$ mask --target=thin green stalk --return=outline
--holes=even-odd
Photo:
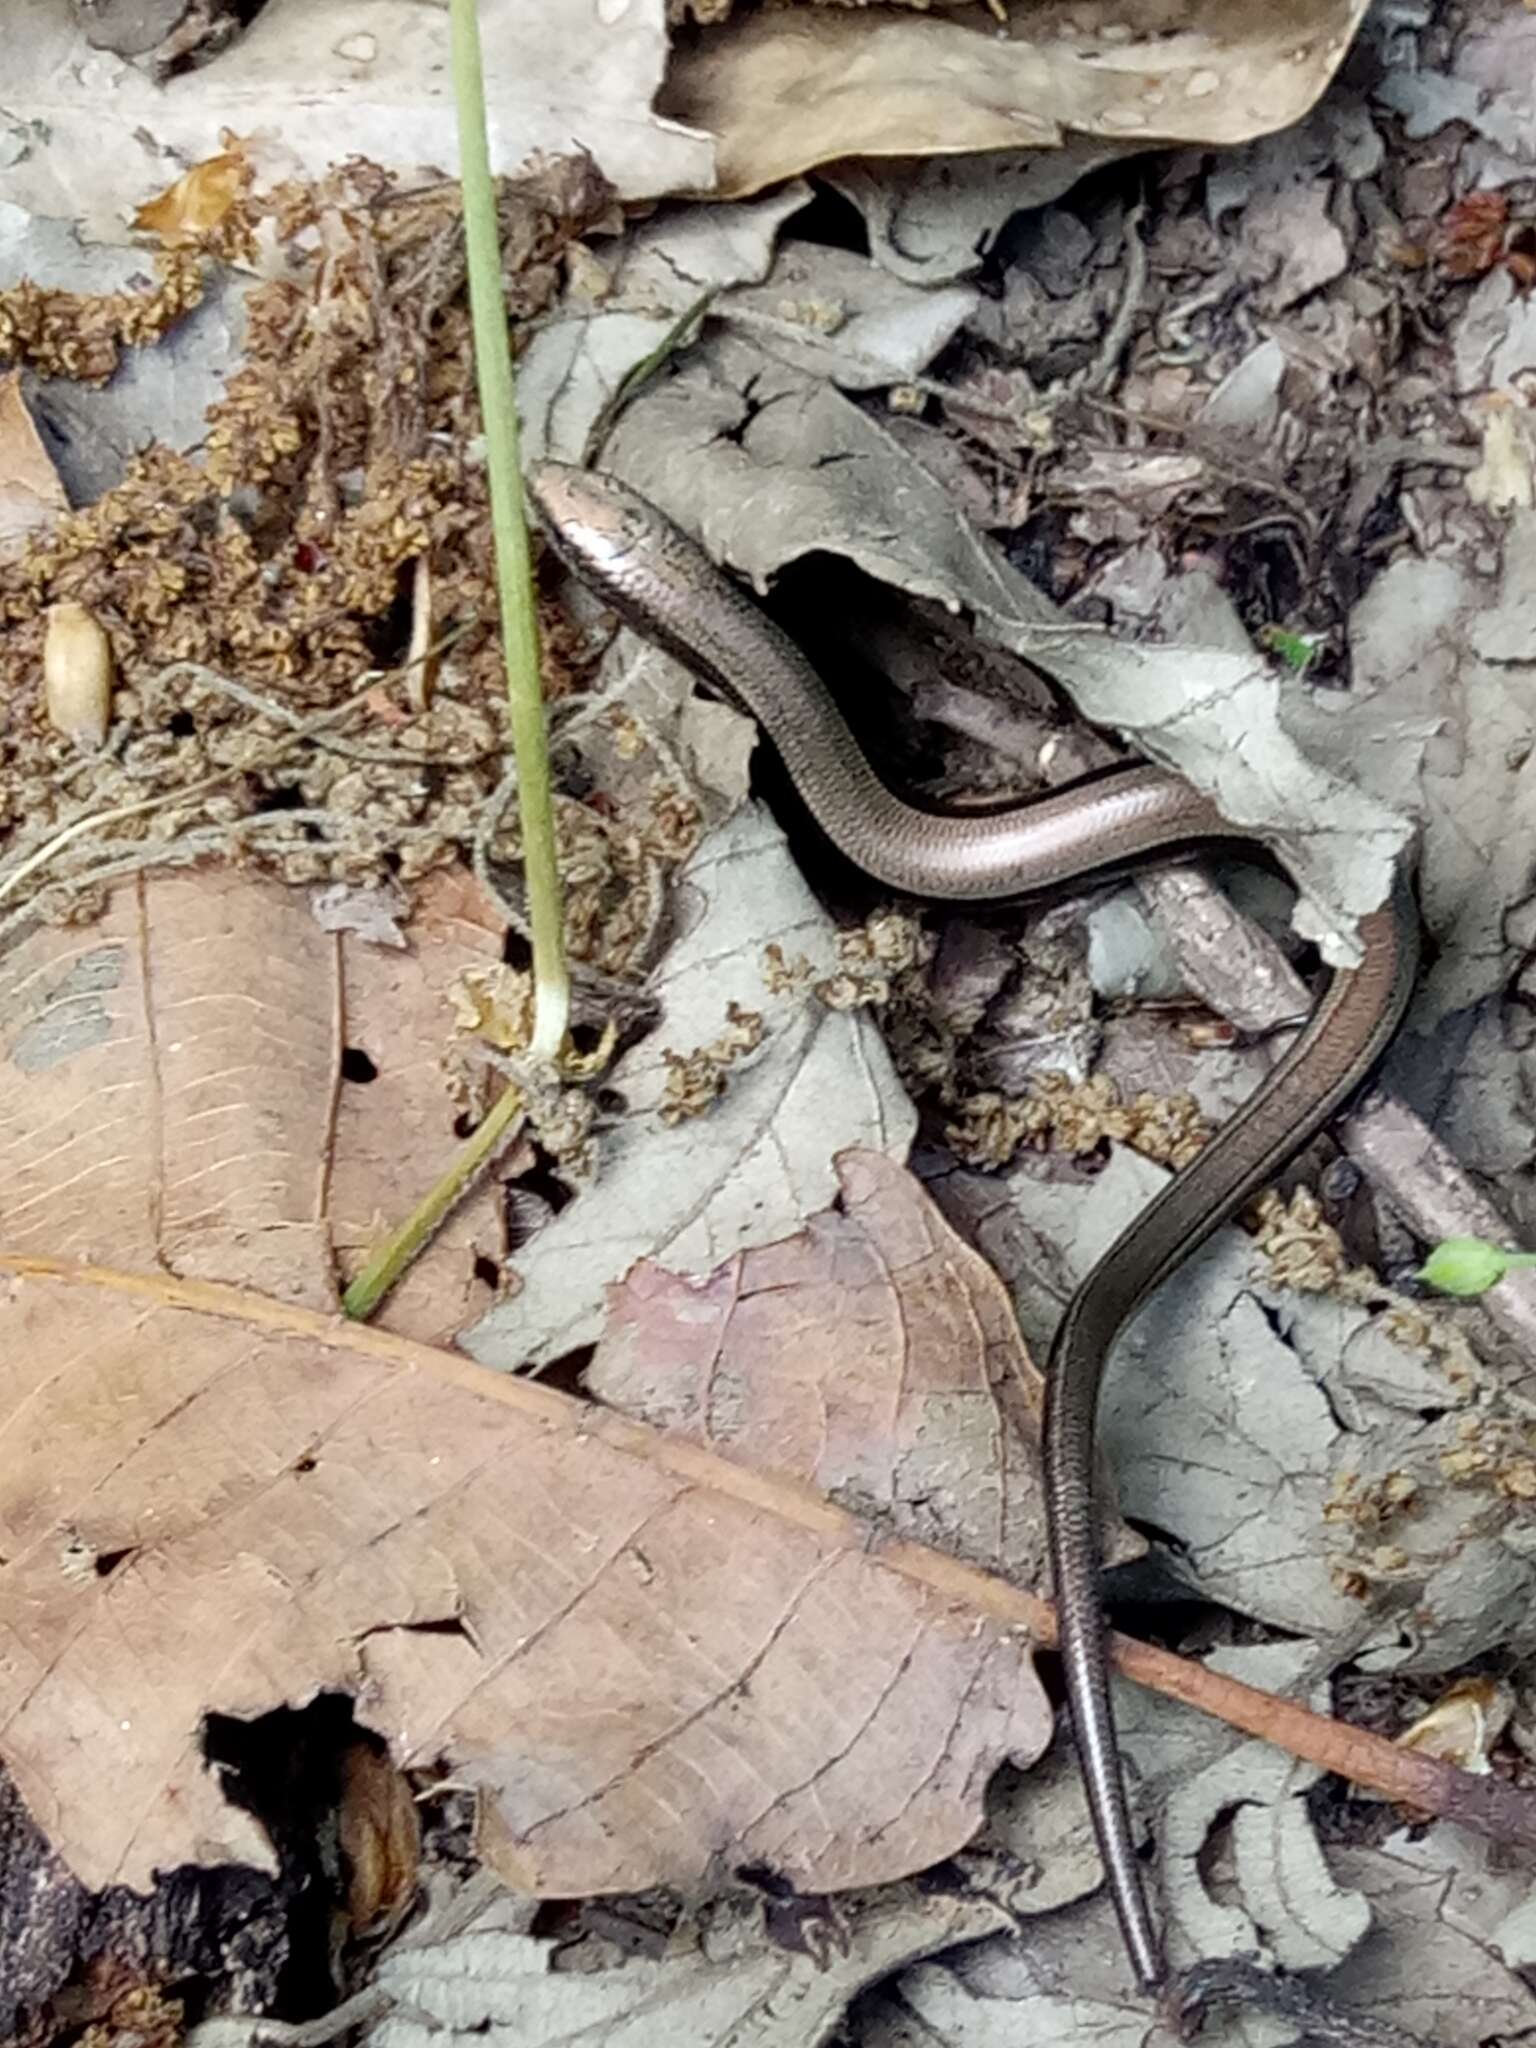
[[[519,1125],[526,1104],[516,1084],[509,1084],[464,1146],[449,1169],[383,1247],[362,1268],[342,1297],[343,1313],[354,1320],[366,1319],[428,1242],[475,1175]]]
[[[449,0],[452,64],[460,144],[462,197],[473,342],[484,435],[532,949],[535,1002],[530,1059],[553,1060],[565,1044],[570,999],[548,746],[540,679],[539,638],[521,479],[518,420],[501,276],[499,232],[487,137],[477,0]],[[510,1084],[445,1174],[404,1224],[358,1274],[343,1296],[343,1312],[357,1320],[369,1316],[524,1113],[524,1095]]]
[[[547,735],[540,681],[539,640],[521,476],[518,420],[502,288],[498,224],[487,137],[477,0],[450,0],[452,66],[460,144],[462,197],[475,362],[482,411],[519,805],[536,998],[531,1056],[553,1059],[565,1040],[570,1004]]]

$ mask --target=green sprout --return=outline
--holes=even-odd
[[[1264,627],[1259,636],[1260,641],[1267,650],[1273,653],[1298,677],[1304,676],[1320,655],[1321,643],[1317,636],[1295,632],[1275,625]]]
[[[1505,1251],[1480,1238],[1467,1236],[1445,1239],[1431,1251],[1416,1277],[1445,1294],[1465,1298],[1477,1297],[1493,1286],[1511,1270],[1536,1266],[1536,1253]]]

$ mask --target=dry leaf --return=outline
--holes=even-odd
[[[0,1288],[0,1755],[58,1850],[93,1887],[185,1861],[262,1860],[256,1823],[225,1800],[198,1747],[205,1715],[253,1716],[331,1688],[349,1692],[398,1765],[438,1765],[483,1790],[482,1849],[514,1883],[559,1895],[699,1879],[719,1861],[770,1864],[810,1891],[879,1881],[939,1860],[971,1835],[993,1765],[1039,1754],[1052,1720],[1031,1672],[1025,1596],[949,1558],[889,1542],[794,1479],[765,1477],[624,1419],[331,1315],[334,1220],[432,1178],[449,1119],[434,1057],[456,968],[496,958],[496,934],[471,883],[448,874],[424,890],[405,953],[320,929],[301,895],[224,872],[148,878],[116,895],[95,928],[35,931],[7,957],[0,1007],[10,1059],[0,1092],[8,1149]],[[388,1917],[409,1893],[411,1834],[388,1803],[352,1858],[358,1911]],[[999,1378],[1011,1347],[1000,1295],[984,1309]],[[262,1294],[203,1284],[239,1276]]]
[[[1503,253],[1509,208],[1508,196],[1501,191],[1475,191],[1450,206],[1439,223],[1432,248],[1433,256],[1448,276],[1465,279],[1481,276],[1500,260]]]
[[[734,1898],[709,1902],[696,1923],[678,1928],[660,1956],[625,1954],[616,1941],[560,1946],[510,1926],[506,1894],[438,1939],[429,1925],[381,1956],[375,1984],[392,1999],[394,2008],[362,2035],[362,2048],[613,2048],[652,2048],[671,2041],[692,2048],[808,2048],[845,2037],[839,2021],[853,1997],[914,1959],[1008,1929],[1007,1907],[980,1890],[912,1885],[848,1901],[819,1921],[811,1901]],[[191,2048],[225,2048],[206,2027],[193,2036]],[[787,1939],[783,1924],[798,1907],[805,1931]]]
[[[356,1939],[377,1939],[399,1923],[416,1898],[421,1841],[420,1817],[408,1782],[398,1768],[371,1743],[354,1738],[341,1757],[337,1828],[346,1876],[346,1920],[349,1934]]]
[[[446,987],[462,966],[499,957],[499,930],[473,885],[447,873],[422,884],[405,954],[321,930],[301,893],[232,872],[152,876],[115,892],[97,924],[37,929],[0,961],[0,1159],[0,1240],[7,1248],[252,1286],[279,1299],[334,1307],[336,1252],[350,1270],[375,1237],[412,1207],[455,1152],[454,1109],[436,1062],[451,1027]],[[389,1325],[441,1340],[472,1316],[475,1249],[497,1253],[501,1239],[494,1188],[462,1206],[385,1310]]]
[[[1161,0],[1084,0],[1070,11],[1012,6],[1005,26],[980,6],[956,15],[903,13],[890,8],[768,8],[746,12],[676,48],[657,110],[716,137],[719,194],[737,198],[829,160],[1061,147],[1072,134],[1103,138],[1131,152],[1174,141],[1231,145],[1296,122],[1320,95],[1347,50],[1365,9],[1365,0],[1304,0],[1282,11],[1262,0],[1189,0],[1173,11]]]
[[[50,526],[69,509],[67,498],[52,461],[42,443],[22,395],[20,371],[0,375],[0,562],[20,556],[32,535]]]
[[[343,949],[345,1028],[344,1072],[360,1077],[340,1089],[328,1187],[329,1233],[344,1283],[450,1165],[461,1144],[440,1061],[453,1021],[453,990],[464,970],[500,963],[502,924],[478,885],[464,869],[436,872],[416,888],[416,904],[406,931],[410,951],[350,943]],[[499,1265],[507,1248],[501,1190],[494,1175],[455,1207],[422,1257],[400,1279],[378,1314],[383,1326],[426,1342],[443,1341],[477,1319],[490,1295],[475,1273],[477,1257]]]
[[[36,213],[85,221],[87,234],[106,241],[120,238],[125,209],[158,196],[168,162],[197,163],[226,128],[238,131],[260,181],[321,176],[338,162],[359,157],[406,175],[438,177],[457,158],[446,9],[360,0],[270,0],[238,10],[252,27],[209,65],[158,81],[146,70],[91,50],[82,23],[91,10],[48,0],[5,0],[5,132],[24,139],[5,159],[5,198]],[[601,153],[604,170],[627,197],[646,198],[711,186],[710,142],[650,112],[668,53],[663,0],[633,0],[621,7],[573,8],[567,0],[480,0],[486,94],[495,107],[494,168],[508,175],[536,152],[559,153],[590,141]]]
[[[718,1867],[766,1864],[808,1892],[886,1881],[953,1854],[977,1828],[987,1776],[1006,1757],[1031,1761],[1049,1741],[1052,1715],[1031,1670],[1027,1596],[941,1554],[891,1542],[798,1483],[770,1478],[546,1389],[388,1335],[231,1290],[10,1254],[0,1259],[0,1552],[0,1754],[35,1816],[84,1883],[147,1886],[156,1867],[266,1858],[252,1819],[224,1801],[198,1750],[204,1714],[254,1715],[325,1689],[347,1690],[400,1765],[440,1763],[482,1791],[480,1848],[511,1883],[553,1896],[696,1882]]]
[[[1041,1380],[1022,1346],[1007,1291],[990,1266],[957,1235],[909,1172],[877,1152],[850,1150],[837,1159],[842,1200],[781,1243],[739,1254],[697,1282],[642,1262],[612,1294],[608,1327],[583,1383],[604,1402],[757,1466],[795,1475],[910,1540],[929,1542],[1030,1585],[1044,1578],[1044,1529],[1037,1474]],[[1112,1559],[1142,1554],[1143,1546],[1118,1523],[1104,1535]]]
[[[158,196],[140,206],[134,214],[134,227],[156,234],[165,247],[197,242],[223,221],[249,182],[252,174],[250,162],[241,149],[232,149],[199,163]]]

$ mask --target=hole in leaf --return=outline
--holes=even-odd
[[[572,1397],[590,1399],[582,1383],[584,1375],[595,1353],[595,1345],[578,1346],[557,1358],[539,1372],[540,1382]]]

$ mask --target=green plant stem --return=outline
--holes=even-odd
[[[540,677],[539,638],[521,476],[518,421],[501,275],[499,229],[487,138],[477,0],[449,0],[452,64],[460,144],[462,198],[473,343],[484,436],[532,950],[535,1003],[530,1059],[554,1060],[564,1044],[569,1019],[570,995],[548,746]],[[524,1114],[524,1096],[514,1083],[508,1086],[446,1173],[349,1286],[342,1299],[343,1312],[356,1320],[369,1316]]]
[[[518,798],[535,986],[535,1017],[530,1056],[553,1059],[565,1040],[570,1002],[547,736],[540,682],[539,641],[520,465],[519,429],[501,278],[499,229],[487,138],[477,0],[450,0],[452,66],[460,144],[462,197],[475,363],[482,413],[514,753],[518,772]]]
[[[509,1084],[463,1147],[448,1170],[379,1251],[362,1268],[347,1289],[341,1302],[344,1315],[355,1320],[366,1320],[428,1242],[475,1175],[516,1130],[524,1112],[524,1099],[516,1084]]]

